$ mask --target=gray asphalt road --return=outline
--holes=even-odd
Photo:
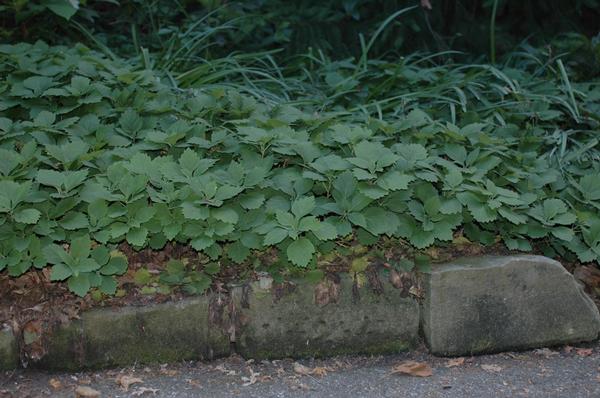
[[[100,392],[102,397],[338,397],[574,397],[600,397],[600,344],[549,349],[475,357],[454,360],[430,356],[423,350],[406,354],[383,357],[341,357],[332,359],[297,361],[307,368],[299,368],[293,360],[255,362],[233,357],[208,363],[196,362],[120,369],[72,374],[28,371],[17,371],[0,374],[0,397],[74,397],[76,388],[83,386]],[[392,369],[406,361],[416,361],[430,366],[433,374],[427,378],[394,373]],[[124,386],[129,381],[136,381],[125,391]]]

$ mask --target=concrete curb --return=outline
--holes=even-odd
[[[557,262],[540,256],[505,256],[457,260],[450,264],[436,266],[422,282],[413,279],[411,292],[424,295],[424,301],[408,294],[408,285],[399,290],[379,276],[370,274],[361,285],[348,275],[314,284],[303,282],[274,285],[269,277],[246,285],[232,287],[228,295],[214,293],[205,296],[149,306],[91,310],[82,314],[80,319],[60,327],[51,334],[45,357],[29,366],[52,370],[75,370],[147,363],[223,357],[236,352],[247,358],[320,357],[342,354],[374,354],[395,353],[416,347],[424,339],[433,353],[443,355],[462,355],[594,340],[600,331],[600,316],[597,309],[570,274]],[[9,329],[0,332],[0,369],[15,369],[20,362],[17,340]]]

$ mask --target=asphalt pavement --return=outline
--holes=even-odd
[[[424,348],[408,353],[390,356],[368,357],[343,357],[321,360],[301,360],[247,361],[238,356],[207,362],[188,362],[176,364],[144,366],[76,373],[52,373],[29,370],[23,370],[0,373],[0,397],[22,398],[37,397],[75,397],[79,391],[80,396],[123,397],[262,397],[522,397],[600,397],[600,343],[591,344],[460,358],[439,358],[427,354]]]

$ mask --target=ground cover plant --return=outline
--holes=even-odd
[[[158,278],[161,287],[180,286],[190,293],[203,293],[222,272],[242,277],[255,271],[268,272],[278,280],[298,274],[320,279],[331,259],[348,258],[346,270],[360,275],[377,256],[392,268],[426,270],[430,249],[468,243],[487,245],[503,244],[508,250],[537,252],[582,262],[597,262],[600,255],[600,170],[598,144],[600,84],[596,77],[599,45],[596,38],[585,38],[589,26],[552,47],[534,47],[526,43],[496,54],[493,29],[483,51],[494,63],[454,51],[385,54],[391,32],[407,28],[398,24],[404,17],[413,29],[420,7],[397,8],[373,24],[369,7],[343,5],[346,13],[367,16],[356,48],[336,51],[333,47],[296,45],[287,48],[283,57],[272,41],[253,48],[257,53],[227,52],[232,43],[215,47],[232,32],[254,32],[265,41],[271,25],[246,27],[249,4],[224,8],[215,3],[172,9],[157,1],[144,10],[152,21],[147,28],[134,18],[141,2],[122,3],[125,17],[110,30],[102,21],[95,24],[102,12],[114,13],[118,4],[31,1],[4,7],[10,17],[1,20],[10,43],[0,45],[0,270],[13,278],[37,270],[48,270],[51,281],[64,282],[74,294],[113,295],[119,291],[118,276],[128,272],[128,261],[139,251],[165,252],[176,246],[195,254],[194,260],[170,261],[157,277],[142,269],[134,275],[141,284]],[[61,21],[73,19],[65,37],[53,39],[66,45],[39,41],[14,43],[11,38],[33,36],[31,22],[48,15]],[[514,11],[499,1],[477,9],[499,12],[500,31],[511,25],[507,16]],[[310,14],[343,19],[338,8],[312,6]],[[252,9],[271,21],[279,2],[268,2]],[[386,247],[403,247],[402,256],[391,256]],[[566,42],[577,44],[570,53],[560,53]],[[132,44],[125,36],[124,24],[131,27]],[[243,35],[236,45],[249,46]]]
[[[109,59],[83,46],[55,47],[41,43],[0,46],[3,81],[0,86],[1,170],[1,267],[13,276],[51,265],[51,280],[66,281],[73,292],[83,296],[92,288],[114,295],[117,285],[114,276],[127,271],[127,257],[115,249],[124,241],[137,250],[147,247],[160,251],[169,241],[189,246],[211,259],[193,272],[183,272],[185,264],[172,264],[164,280],[187,285],[190,292],[201,292],[210,286],[211,276],[222,266],[246,262],[269,250],[276,256],[267,269],[277,275],[291,268],[317,269],[317,260],[352,242],[372,246],[382,237],[400,240],[419,250],[463,237],[486,245],[502,241],[511,250],[532,250],[531,241],[549,255],[576,255],[581,262],[597,261],[600,251],[600,179],[596,137],[600,88],[597,83],[571,83],[560,59],[542,71],[480,65],[431,65],[418,56],[400,65],[374,61],[365,64],[322,62],[309,73],[322,100],[302,101],[303,76],[297,77],[299,105],[275,104],[245,95],[225,84],[184,90],[162,83],[159,75],[135,63]],[[365,271],[366,262],[356,261],[352,271]]]

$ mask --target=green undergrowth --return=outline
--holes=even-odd
[[[91,288],[112,295],[117,287],[115,276],[127,272],[127,258],[116,249],[124,241],[137,250],[145,248],[161,251],[169,241],[190,246],[217,264],[222,260],[243,265],[269,251],[274,253],[279,269],[316,269],[318,255],[324,256],[353,238],[368,246],[385,237],[405,242],[418,252],[461,236],[486,246],[501,241],[511,250],[529,251],[533,244],[548,256],[575,257],[584,263],[600,259],[600,169],[598,146],[600,86],[597,82],[572,82],[560,58],[546,64],[513,59],[500,68],[487,65],[435,65],[430,57],[410,57],[395,63],[363,60],[333,62],[309,54],[289,76],[266,70],[266,77],[245,82],[252,90],[242,93],[234,80],[202,84],[181,78],[191,74],[166,76],[142,62],[108,58],[83,46],[53,47],[40,43],[0,46],[0,269],[13,276],[50,266],[52,280],[67,281],[70,290],[83,297]],[[211,271],[205,270],[198,281],[198,292],[210,286]]]

